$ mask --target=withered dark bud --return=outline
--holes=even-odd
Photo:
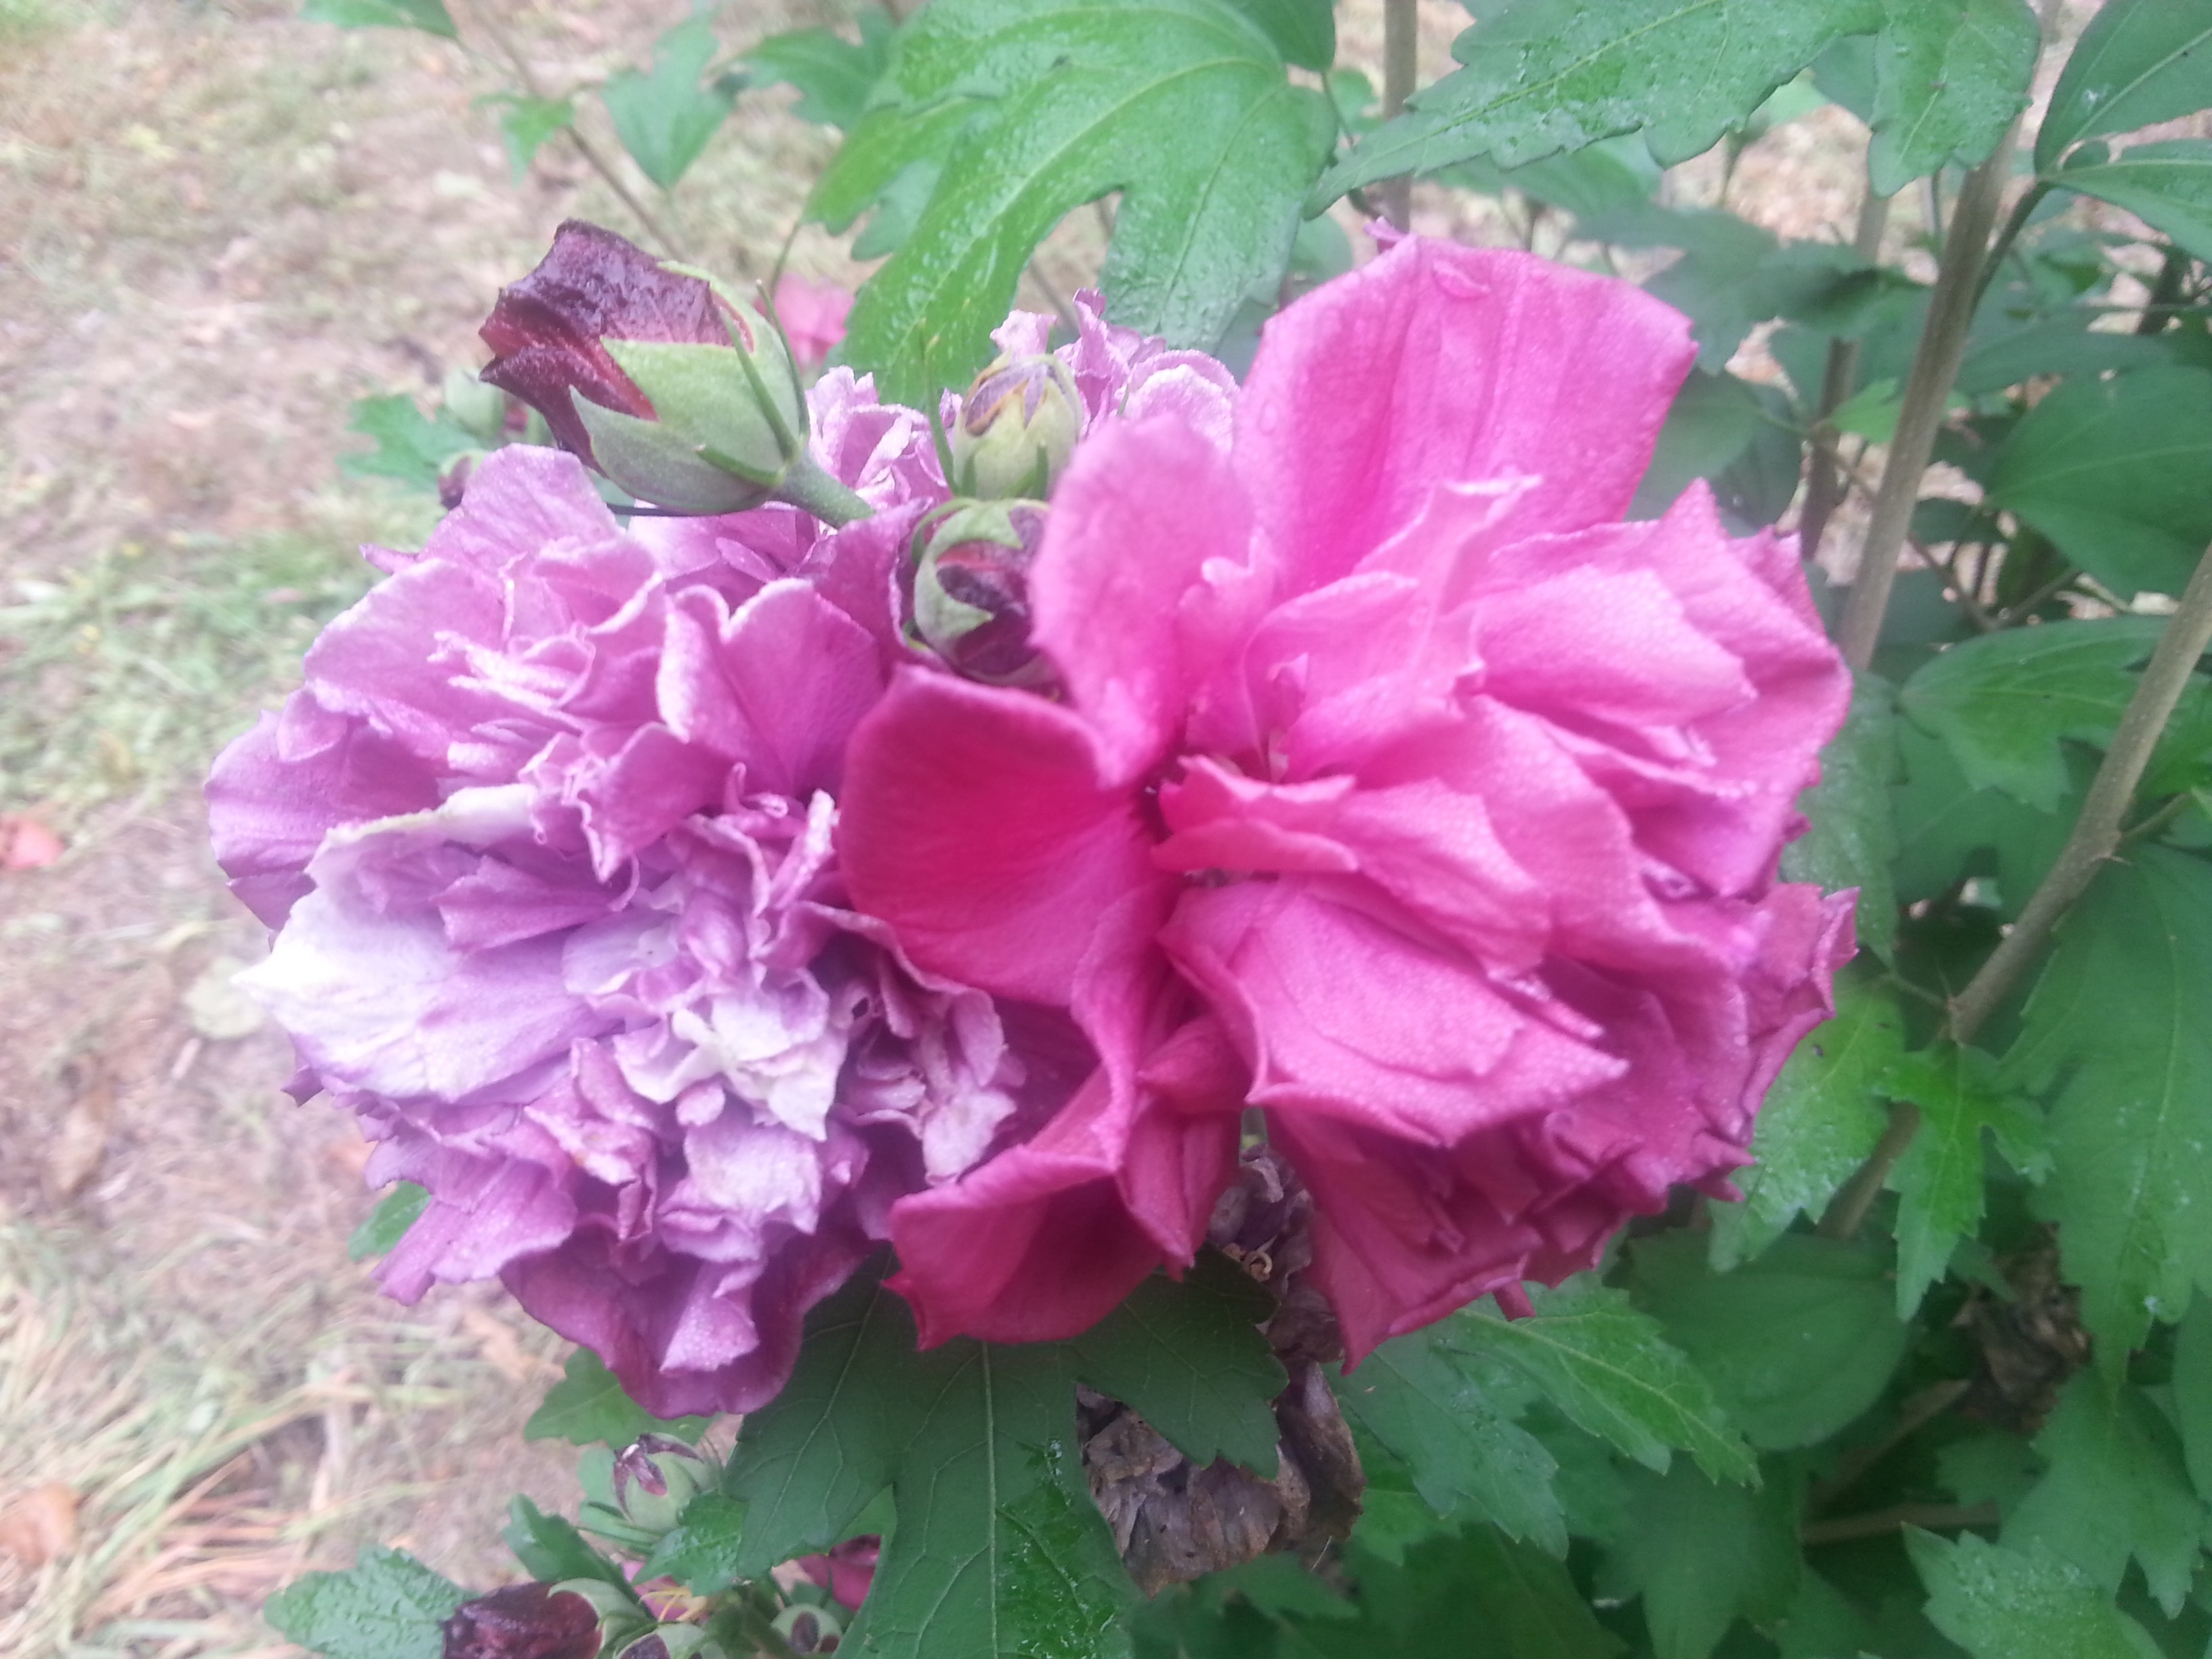
[[[1035,501],[979,501],[958,505],[928,530],[915,577],[914,631],[950,665],[965,677],[993,684],[1027,685],[1049,678],[1050,669],[1030,646],[1027,573],[1042,538],[1047,512]]]
[[[600,1646],[599,1613],[584,1597],[540,1583],[507,1587],[463,1603],[443,1624],[443,1659],[593,1659]]]

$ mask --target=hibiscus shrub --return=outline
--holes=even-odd
[[[750,1653],[1222,1656],[1444,1652],[1498,1659],[2199,1655],[2212,1635],[2202,1550],[2212,1534],[2212,144],[2125,136],[2212,106],[2212,0],[2111,0],[2050,68],[2045,112],[2021,139],[2044,36],[2025,0],[1512,0],[1478,8],[1451,74],[1379,116],[1321,0],[935,0],[905,19],[775,38],[726,67],[696,16],[603,98],[645,177],[672,186],[748,77],[790,81],[845,137],[808,210],[883,264],[850,306],[800,288],[751,297],[602,228],[572,222],[483,325],[495,360],[436,424],[382,411],[387,471],[441,480],[452,510],[421,550],[368,550],[384,578],[313,645],[301,690],[225,751],[208,787],[216,854],[274,942],[246,981],[296,1039],[295,1090],[356,1114],[387,1196],[356,1242],[393,1296],[489,1277],[580,1347],[528,1431],[582,1446],[575,1521],[517,1499],[507,1537],[531,1581],[472,1596],[393,1550],[286,1589],[270,1620],[330,1659],[736,1659]],[[1784,240],[1724,211],[1655,204],[1659,171],[1828,100],[1865,122],[1868,187],[1854,243]],[[1024,264],[1062,215],[1113,194],[1111,252],[1059,318],[1010,311]],[[1528,246],[1478,249],[1407,232],[1395,179],[1498,196]],[[1880,259],[1890,198],[1925,179],[1935,276]],[[456,32],[440,0],[316,0],[311,15]],[[520,161],[576,115],[533,92],[502,117]],[[1400,203],[1363,258],[1324,210]]]

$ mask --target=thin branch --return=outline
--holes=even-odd
[[[2162,732],[2212,638],[2212,548],[2207,549],[2153,653],[2089,788],[2079,817],[2063,850],[2013,926],[1953,1004],[1948,1033],[1958,1043],[1969,1043],[2036,958],[2057,924],[2121,843],[2122,821]]]
[[[1834,1474],[1827,1480],[1814,1483],[1808,1496],[1808,1510],[1814,1513],[1825,1509],[1850,1488],[1902,1442],[1961,1400],[1972,1387],[1970,1380],[1954,1378],[1929,1386],[1901,1402],[1898,1420],[1881,1438],[1842,1456]]]
[[[1413,93],[1418,70],[1418,0],[1384,0],[1384,80],[1382,112],[1385,121],[1402,113]],[[1412,175],[1407,173],[1382,182],[1377,190],[1385,218],[1401,231],[1409,228]]]
[[[1888,1125],[1869,1155],[1833,1197],[1815,1229],[1821,1237],[1846,1241],[1855,1237],[1896,1164],[1909,1146],[1921,1123],[1920,1109],[1909,1102],[1894,1101],[1890,1103]]]
[[[2018,139],[2020,124],[2016,118],[1989,160],[1971,173],[1954,207],[1940,272],[1910,376],[1860,561],[1839,630],[1838,647],[1854,670],[1868,667],[1874,653],[1912,512],[1965,350],[1979,274]]]
[[[1073,332],[1080,336],[1082,320],[1072,304],[1044,273],[1039,262],[1033,258],[1026,267],[1027,274],[1056,314],[1060,321]]]
[[[1956,1505],[1903,1504],[1861,1515],[1806,1523],[1800,1529],[1800,1542],[1808,1547],[1884,1535],[1910,1526],[1929,1528],[1962,1528],[1997,1524],[2001,1517],[1996,1504]]]

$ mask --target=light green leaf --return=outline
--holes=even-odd
[[[1800,799],[1811,829],[1784,848],[1781,872],[1788,880],[1811,882],[1828,890],[1858,888],[1856,917],[1858,941],[1887,962],[1894,945],[1897,905],[1892,869],[1899,848],[1892,791],[1899,774],[1893,689],[1887,682],[1863,672],[1856,677],[1850,718],[1821,754],[1821,782]]]
[[[349,1261],[357,1261],[389,1254],[428,1206],[431,1197],[428,1190],[410,1182],[397,1182],[349,1237],[347,1248]]]
[[[449,39],[458,39],[458,31],[442,0],[308,0],[301,13],[301,20],[326,22],[346,27],[410,27]]]
[[[784,82],[803,94],[793,112],[802,119],[850,131],[860,119],[870,95],[890,60],[894,23],[880,8],[869,5],[857,15],[860,39],[856,43],[831,28],[819,27],[791,31],[768,37],[746,54],[745,61],[763,82]]]
[[[1318,73],[1327,73],[1334,66],[1336,45],[1333,0],[1229,0],[1264,30],[1286,62]]]
[[[2079,1568],[2109,1593],[2118,1592],[2131,1557],[2140,1562],[2152,1593],[2169,1618],[2178,1614],[2187,1595],[2206,1530],[2206,1508],[2190,1486],[2174,1429],[2139,1390],[2124,1384],[2114,1389],[2097,1370],[2084,1370],[2069,1381],[2055,1413],[2033,1443],[2048,1470],[2006,1520],[2002,1540],[2008,1547],[2027,1550],[2040,1543]]]
[[[2038,135],[2034,158],[2039,173],[2050,173],[2072,145],[2095,136],[2130,131],[2212,106],[2212,0],[2111,0],[2091,19],[2063,68]]]
[[[1126,1615],[1135,1594],[1082,1473],[1066,1351],[1059,1346],[993,1346],[960,1339],[907,1359],[897,1382],[913,1401],[915,1426],[900,1450],[894,1486],[899,1513],[862,1610],[845,1639],[853,1650],[899,1659],[958,1655],[963,1659],[1027,1659],[1036,1654],[1085,1659],[1128,1653]]]
[[[2118,155],[2064,168],[2053,182],[2070,191],[2098,198],[2134,213],[2197,259],[2212,259],[2212,143],[2200,139],[2178,139],[2136,144]]]
[[[1796,1537],[1795,1494],[1789,1481],[1772,1480],[1761,1491],[1712,1482],[1685,1463],[1662,1475],[1638,1470],[1630,1471],[1631,1528],[1611,1551],[1611,1565],[1626,1588],[1640,1592],[1656,1659],[1707,1659],[1740,1614],[1763,1622],[1781,1619],[1791,1605],[1803,1567]]]
[[[2145,368],[2106,380],[2075,377],[2043,398],[2011,429],[1991,468],[1987,483],[1991,506],[2011,511],[2051,538],[2070,560],[2125,599],[2143,589],[2179,594],[2212,533],[2212,495],[2199,485],[2212,464],[2212,372],[2195,368]]]
[[[1954,161],[1969,167],[1985,159],[2024,104],[2042,41],[2036,14],[2023,0],[1886,0],[1887,18],[1877,44],[1874,132],[1869,158],[1870,187],[1885,197]]]
[[[811,209],[835,228],[848,223],[917,161],[939,161],[943,169],[911,234],[859,295],[844,351],[855,368],[873,370],[884,397],[916,403],[968,378],[990,353],[989,331],[1002,320],[1031,251],[1068,210],[1118,189],[1121,193],[1103,283],[1114,319],[1184,346],[1211,346],[1249,294],[1280,283],[1300,217],[1299,204],[1335,137],[1336,118],[1322,93],[1292,85],[1270,35],[1230,0],[938,0],[907,25],[872,106],[816,188]]]
[[[2110,738],[2136,685],[2136,668],[2148,657],[2165,624],[2163,617],[2124,617],[2055,623],[1984,635],[1947,648],[1917,670],[1899,692],[1899,707],[1920,728],[1944,740],[1972,787],[1996,787],[2041,811],[2053,811],[2070,787],[2063,740],[2077,739],[2102,746]]]
[[[565,1516],[544,1513],[527,1496],[517,1495],[511,1499],[508,1522],[501,1534],[520,1564],[536,1580],[549,1583],[581,1578],[597,1578],[627,1590],[629,1583],[621,1567],[598,1551]]]
[[[1444,1327],[1432,1328],[1384,1343],[1335,1384],[1342,1410],[1407,1464],[1418,1493],[1438,1516],[1477,1517],[1494,1522],[1513,1538],[1534,1542],[1554,1555],[1565,1554],[1567,1538],[1560,1507],[1551,1485],[1557,1467],[1540,1443],[1504,1415],[1442,1346],[1452,1334]]]
[[[434,419],[424,417],[405,393],[363,398],[353,403],[348,430],[372,438],[378,446],[373,453],[343,454],[339,459],[340,470],[355,476],[386,477],[434,493],[445,465],[455,457],[478,447],[478,439],[442,413]]]
[[[1837,1016],[1808,1034],[1794,1051],[1759,1110],[1751,1150],[1756,1163],[1734,1177],[1745,1199],[1741,1204],[1715,1203],[1710,1248],[1713,1267],[1726,1272],[1764,1253],[1802,1212],[1817,1217],[1875,1147],[1888,1122],[1882,1091],[1887,1074],[1902,1053],[1902,1020],[1893,993],[1848,974],[1837,981]]]
[[[1784,1235],[1759,1260],[1726,1274],[1715,1274],[1705,1266],[1704,1242],[1689,1233],[1673,1233],[1638,1241],[1630,1247],[1636,1303],[1658,1318],[1669,1340],[1686,1352],[1753,1444],[1777,1450],[1814,1444],[1844,1427],[1878,1400],[1905,1351],[1909,1331],[1895,1316],[1881,1260],[1867,1248],[1807,1235]]]
[[[726,117],[734,101],[735,92],[720,84],[702,82],[717,45],[711,26],[703,17],[694,16],[662,34],[655,45],[650,72],[626,70],[608,77],[601,94],[623,145],[647,178],[665,190],[672,188],[696,160]]]
[[[2114,1607],[2109,1596],[2081,1571],[2040,1547],[2026,1554],[1964,1533],[1954,1541],[1910,1527],[1905,1533],[1906,1549],[1929,1591],[1928,1616],[1943,1634],[1966,1649],[1973,1659],[2160,1659],[2160,1650],[2143,1628]]]
[[[619,1451],[648,1431],[695,1442],[709,1420],[701,1415],[660,1420],[629,1399],[615,1376],[592,1350],[579,1347],[568,1357],[563,1380],[553,1386],[524,1426],[525,1440],[559,1439],[580,1445],[604,1443]]]
[[[1998,1085],[1995,1060],[1979,1050],[1948,1044],[1900,1057],[1884,1079],[1890,1093],[1920,1108],[1923,1120],[1913,1139],[1887,1183],[1902,1197],[1897,1224],[1897,1308],[1899,1319],[1911,1319],[1928,1286],[1942,1278],[1960,1238],[1973,1236],[1982,1219],[1984,1197],[1983,1133],[1987,1129],[2014,1168],[2039,1179],[2049,1168],[2042,1121]]]
[[[663,1535],[653,1547],[640,1573],[641,1580],[665,1576],[675,1578],[696,1594],[711,1595],[728,1588],[740,1577],[737,1569],[745,1552],[745,1504],[720,1492],[702,1492],[686,1505],[677,1526]]]
[[[1883,21],[1881,0],[1507,0],[1454,45],[1464,67],[1419,93],[1407,112],[1371,134],[1322,180],[1312,200],[1316,208],[1360,185],[1406,173],[1425,173],[1478,155],[1510,167],[1613,135],[1644,130],[1654,156],[1669,166],[1707,149],[1838,37],[1875,30]]]
[[[1179,1284],[1159,1273],[1146,1280],[1116,1310],[1072,1343],[1077,1377],[1131,1408],[1201,1468],[1223,1455],[1271,1479],[1278,1469],[1278,1428],[1270,1403],[1289,1379],[1259,1328],[1276,1305],[1265,1291],[1226,1258],[1208,1251]]]
[[[2003,1060],[2005,1081],[2050,1094],[2051,1177],[2034,1196],[2037,1212],[2058,1224],[2066,1279],[2081,1286],[2083,1315],[2101,1352],[2117,1362],[2142,1342],[2154,1319],[2179,1320],[2197,1289],[2212,1278],[2212,865],[2166,848],[2137,844],[2100,872],[2088,893],[2059,926],[2051,955],[2027,1002],[2021,1038]]]
[[[327,1659],[439,1659],[444,1649],[441,1626],[468,1594],[403,1551],[364,1545],[353,1568],[343,1572],[313,1572],[278,1591],[264,1606],[264,1615],[270,1626],[289,1640]]]
[[[527,173],[539,149],[556,135],[574,126],[574,100],[568,97],[551,99],[514,93],[501,93],[490,100],[501,106],[500,123],[514,179],[519,183]]]
[[[1552,1291],[1530,1289],[1535,1316],[1515,1321],[1470,1306],[1444,1325],[1439,1340],[1452,1350],[1504,1363],[1527,1377],[1571,1420],[1651,1469],[1666,1470],[1674,1448],[1686,1450],[1716,1480],[1754,1480],[1757,1463],[1717,1402],[1711,1387],[1680,1351],[1670,1345],[1655,1320],[1632,1307],[1624,1293],[1583,1279]]]

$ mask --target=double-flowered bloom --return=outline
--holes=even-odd
[[[1083,428],[1021,580],[1036,671],[990,684],[963,678],[914,641],[912,542],[946,494],[927,422],[835,370],[810,397],[812,460],[875,512],[839,529],[793,506],[620,527],[569,456],[514,448],[492,456],[421,555],[374,554],[387,576],[315,644],[302,690],[226,753],[210,787],[217,853],[276,941],[252,982],[298,1041],[307,1079],[356,1111],[378,1145],[371,1178],[418,1181],[433,1202],[380,1271],[394,1294],[495,1273],[543,1321],[595,1348],[656,1413],[751,1408],[788,1376],[802,1316],[888,1237],[926,1338],[1048,1339],[1087,1327],[1154,1267],[1191,1261],[1255,1107],[1315,1194],[1315,1268],[1354,1354],[1480,1295],[1588,1267],[1623,1219],[1741,1164],[1757,1102],[1849,949],[1848,901],[1774,882],[1778,853],[1849,693],[1785,543],[1728,538],[1700,488],[1656,523],[1619,523],[1691,352],[1681,319],[1630,287],[1512,255],[1409,241],[1277,319],[1241,392],[1218,365],[1101,323],[1060,352]],[[1042,349],[1042,321],[1017,319],[1000,337],[1013,358]]]

